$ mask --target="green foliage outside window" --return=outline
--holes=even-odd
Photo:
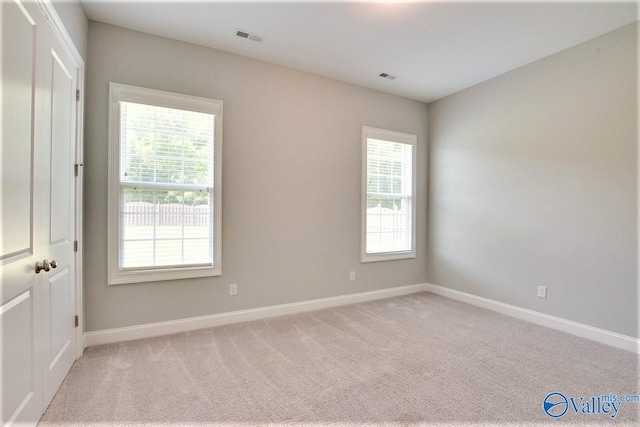
[[[123,139],[122,150],[122,182],[135,183],[192,184],[211,188],[213,184],[213,129],[214,117],[210,114],[132,103],[122,102],[121,106],[122,110],[121,135]],[[127,189],[124,202],[142,202],[163,204],[176,203],[194,206],[209,204],[210,192],[202,189],[191,191],[175,190],[150,191],[141,184],[141,188]]]

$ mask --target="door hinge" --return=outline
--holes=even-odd
[[[77,178],[79,175],[79,168],[83,166],[83,164],[74,164],[74,174]]]
[[[80,100],[80,91],[78,88],[76,91],[76,101],[79,102]]]
[[[75,327],[77,327],[79,326],[79,316],[77,315],[75,315],[75,321],[74,319]]]
[[[78,240],[75,240],[74,243],[74,252],[78,252]]]

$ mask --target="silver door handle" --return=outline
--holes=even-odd
[[[50,266],[49,262],[45,259],[43,263],[39,262],[39,260],[36,264],[35,269],[36,274],[38,274],[43,270],[46,272],[50,271]]]
[[[45,272],[49,272],[51,268],[57,268],[57,261],[53,260],[49,262],[46,258],[42,263],[38,262],[36,263],[35,270],[36,274],[39,274],[43,269]]]

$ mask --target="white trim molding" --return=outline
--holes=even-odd
[[[88,332],[84,334],[84,347],[153,337],[214,327],[243,322],[311,311],[423,292],[429,292],[523,320],[542,326],[557,330],[629,351],[640,353],[640,340],[635,338],[538,312],[436,285],[424,283],[332,297],[216,314],[133,326]]]
[[[361,139],[361,256],[362,263],[414,258],[416,257],[417,197],[417,135],[366,126],[362,126]],[[409,230],[410,246],[401,250],[391,250],[380,252],[367,252],[367,222],[368,218],[367,209],[367,202],[369,194],[368,187],[368,143],[369,139],[403,144],[411,148],[407,154],[411,154],[411,173],[409,177],[405,170],[402,193],[392,194],[378,194],[383,198],[393,197],[407,198],[411,201],[410,214],[406,225]],[[405,156],[404,166],[409,162]]]
[[[85,333],[84,346],[88,347],[98,345],[153,337],[225,325],[242,322],[329,308],[411,294],[427,291],[427,284],[417,284],[372,291],[298,302],[216,314],[126,327],[89,332]]]
[[[54,30],[54,31],[69,53],[80,66],[84,66],[84,61],[62,21],[55,9],[52,0],[37,0],[38,3],[42,11]]]
[[[427,284],[428,291],[432,293],[507,315],[539,325],[564,332],[615,347],[634,352],[640,353],[640,340],[636,338],[624,335],[572,321],[542,313],[463,292],[440,286],[431,284]]]
[[[223,102],[218,100],[111,82],[109,86],[108,171],[108,214],[107,267],[108,285],[162,281],[201,277],[220,276],[222,272],[222,148]],[[168,190],[198,190],[210,192],[209,209],[211,213],[208,237],[211,243],[210,251],[212,258],[210,262],[194,265],[181,265],[158,267],[148,265],[137,268],[121,268],[121,239],[123,235],[121,210],[122,206],[121,189],[126,186]],[[122,178],[127,175],[121,169],[124,164],[121,157],[121,114],[123,102],[128,102],[209,114],[213,119],[212,176],[212,183],[187,184],[152,182],[132,182]]]

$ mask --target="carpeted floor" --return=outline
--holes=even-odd
[[[419,294],[149,339],[88,348],[82,358],[76,362],[41,421],[40,426],[64,425],[87,426],[218,425],[301,424],[330,425],[376,424],[381,425],[447,425],[474,424],[493,425],[638,424],[640,403],[622,403],[615,419],[606,414],[576,414],[569,403],[567,413],[559,419],[549,418],[541,406],[547,394],[557,391],[574,398],[616,394],[638,394],[638,355],[518,320],[429,293]]]

